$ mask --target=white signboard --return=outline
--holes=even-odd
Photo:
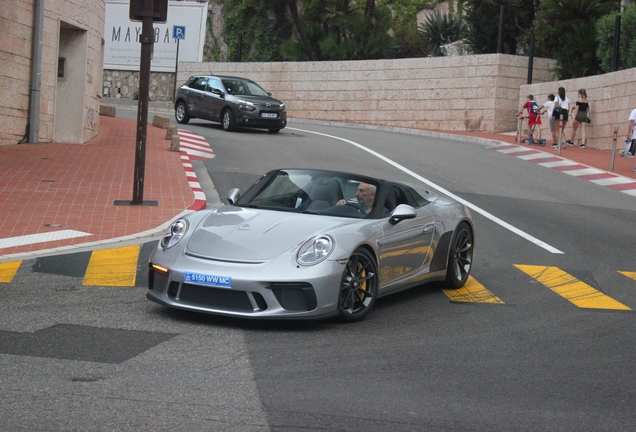
[[[187,38],[180,39],[179,46],[179,61],[201,62],[204,44],[208,2],[182,1],[169,1],[167,23],[153,23],[155,35],[151,65],[151,70],[158,72],[175,72],[177,49],[177,40],[173,36],[174,27],[185,28],[183,34],[187,34]],[[130,21],[129,16],[129,0],[107,0],[105,14],[104,47],[104,69],[127,70],[139,70],[141,47],[140,39],[143,23]]]

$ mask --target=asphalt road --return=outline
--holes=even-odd
[[[471,204],[476,225],[476,253],[472,276],[501,302],[487,303],[453,301],[435,285],[420,287],[379,300],[370,316],[359,324],[344,325],[333,322],[253,322],[170,311],[144,299],[145,265],[152,243],[140,249],[138,280],[133,287],[86,286],[81,282],[90,252],[24,262],[13,282],[0,285],[0,386],[0,430],[74,430],[469,431],[565,431],[632,430],[636,421],[636,349],[634,345],[635,316],[632,310],[580,306],[587,301],[636,309],[636,281],[628,276],[634,271],[636,200],[632,197],[491,150],[480,144],[436,139],[397,132],[294,122],[278,134],[256,131],[223,132],[218,125],[194,120],[187,128],[207,138],[217,157],[204,163],[221,196],[232,186],[244,190],[265,171],[281,167],[310,167],[361,172],[389,179],[431,182]],[[569,291],[544,275],[554,270],[578,281]]]

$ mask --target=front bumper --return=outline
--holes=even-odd
[[[192,258],[194,265],[187,269],[208,274],[218,274],[231,275],[231,288],[202,285],[184,281],[186,270],[178,270],[161,265],[165,270],[157,270],[151,260],[149,272],[147,298],[168,307],[205,313],[248,318],[274,318],[313,319],[326,318],[337,314],[338,291],[344,266],[334,261],[328,261],[312,267],[294,267],[291,273],[298,271],[298,277],[280,277],[281,271],[269,271],[267,264],[244,264],[209,262],[196,258]]]
[[[244,127],[249,127],[271,129],[282,129],[286,127],[287,123],[286,112],[282,112],[246,111],[239,110],[236,120],[237,125]],[[262,116],[272,114],[278,115],[276,118],[268,118]]]

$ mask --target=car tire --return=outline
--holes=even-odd
[[[472,230],[466,222],[459,224],[454,233],[451,242],[451,247],[449,252],[447,270],[444,286],[448,288],[460,288],[465,284],[469,276],[472,267],[473,257],[474,242]]]
[[[231,109],[225,109],[222,114],[221,122],[222,128],[224,131],[228,131],[229,132],[234,130],[235,128],[235,121],[234,116]]]
[[[175,117],[176,121],[180,124],[186,124],[189,122],[190,118],[188,114],[187,113],[187,109],[185,103],[182,101],[180,101],[176,104],[175,109]]]
[[[269,129],[269,132],[273,134],[275,134],[279,132],[281,130],[277,128],[271,128],[273,129]]]
[[[363,248],[359,248],[354,251],[346,263],[341,280],[339,289],[338,308],[338,314],[340,321],[348,323],[360,321],[369,313],[376,300],[378,289],[378,281],[377,264],[370,252]]]

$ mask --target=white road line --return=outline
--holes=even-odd
[[[287,127],[287,129],[323,136],[348,143],[363,150],[397,168],[416,179],[438,190],[444,194],[461,203],[478,213],[514,233],[536,245],[554,254],[563,254],[563,252],[504,221],[479,207],[459,197],[412,171],[388,158],[381,154],[353,141],[339,137],[327,134],[301,129]]]
[[[60,230],[44,233],[27,235],[0,239],[0,249],[45,242],[62,240],[79,237],[88,236],[93,234],[72,230]]]

